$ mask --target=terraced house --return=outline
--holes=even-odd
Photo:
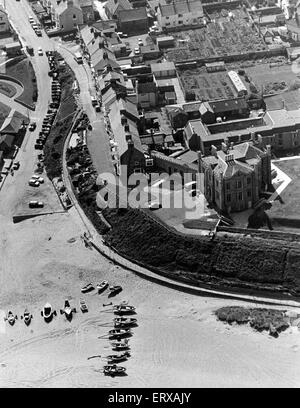
[[[203,15],[203,9],[202,4],[200,0],[182,0],[180,1],[173,1],[171,4],[170,2],[160,3],[157,10],[157,19],[159,24],[161,28],[167,30],[173,28],[177,28],[181,26],[189,27],[190,26],[198,26],[201,24]]]

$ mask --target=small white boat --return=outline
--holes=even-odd
[[[93,285],[90,283],[88,283],[88,284],[82,287],[81,290],[82,293],[86,293],[91,291],[95,289]]]
[[[9,322],[9,324],[13,326],[17,318],[17,315],[15,315],[11,312],[13,311],[8,311],[7,315],[4,319],[4,320]]]
[[[41,314],[44,318],[46,322],[49,322],[52,318],[54,314],[56,317],[56,311],[52,309],[52,307],[50,303],[46,303],[44,306],[42,312],[41,310]]]
[[[119,305],[117,305],[113,306],[113,310],[115,314],[131,314],[135,313],[135,307],[133,306],[121,304]]]
[[[24,311],[23,317],[22,315],[21,317],[24,321],[24,323],[28,326],[31,322],[32,316],[33,318],[32,313],[31,315],[27,308]]]
[[[129,318],[119,317],[118,318],[114,318],[114,324],[115,328],[123,328],[135,326],[137,325],[137,319],[133,318]]]
[[[104,374],[107,375],[113,376],[116,375],[120,375],[125,374],[127,368],[115,365],[106,365],[108,366],[104,366]]]
[[[121,338],[122,337],[127,336],[132,334],[131,330],[129,329],[113,329],[109,331],[109,337]]]
[[[105,280],[103,281],[102,282],[97,284],[97,287],[98,293],[102,293],[109,285],[109,282]]]
[[[75,314],[76,312],[76,308],[72,308],[68,300],[65,300],[64,309],[61,309],[60,312],[61,314],[65,314],[66,318],[69,320],[71,320],[74,312]]]

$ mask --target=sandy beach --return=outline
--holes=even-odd
[[[20,316],[13,328],[6,323],[0,325],[0,387],[298,387],[300,383],[300,334],[298,329],[290,328],[276,340],[265,333],[256,333],[249,327],[228,326],[216,320],[213,311],[222,306],[247,304],[236,301],[194,296],[152,283],[116,266],[93,250],[85,247],[80,237],[82,233],[79,222],[73,222],[76,218],[75,210],[71,209],[70,213],[47,215],[15,224],[0,215],[0,249],[1,253],[0,278],[0,306],[3,313],[10,309]],[[105,278],[112,284],[121,284],[124,290],[112,300],[116,303],[125,300],[137,308],[138,327],[134,328],[134,334],[130,341],[132,357],[123,364],[127,369],[127,377],[111,378],[103,375],[102,370],[105,361],[102,357],[112,353],[109,341],[100,337],[106,334],[111,327],[113,316],[110,308],[102,306],[111,301],[106,294],[98,295],[95,291],[82,296],[80,289],[84,283],[100,281]],[[77,312],[70,323],[59,312],[66,298],[77,308]],[[47,300],[59,313],[49,324],[45,323],[40,312]],[[20,318],[26,306],[33,314],[32,324],[27,328]],[[90,311],[83,315],[79,309],[79,298],[85,298]],[[101,358],[87,359],[100,354]]]

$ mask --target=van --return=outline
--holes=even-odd
[[[75,53],[75,57],[74,57],[76,62],[79,64],[83,64],[83,60],[82,56],[80,52],[76,52],[78,53]]]
[[[97,100],[96,96],[91,96],[92,107],[93,105],[94,107],[98,104],[98,100]]]

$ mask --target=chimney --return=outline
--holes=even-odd
[[[92,26],[90,29],[91,34],[92,33],[94,33],[94,28]]]
[[[230,150],[233,150],[234,148],[234,144],[232,141],[230,144]]]
[[[128,149],[133,149],[134,145],[134,141],[133,143],[132,139],[129,139],[128,141],[127,139]],[[131,138],[131,135],[130,136]]]
[[[255,133],[253,132],[251,132],[250,138],[251,136],[251,141],[255,142]]]
[[[226,143],[222,142],[221,146],[222,150],[226,155],[228,150]]]
[[[282,101],[282,109],[285,109],[285,102],[283,98]]]
[[[258,144],[260,144],[261,145],[263,141],[263,139],[261,135],[259,133],[257,136],[257,140]]]
[[[103,55],[103,59],[106,60],[108,59],[108,55],[107,52],[104,52]]]
[[[241,143],[242,141],[242,139],[241,135],[238,135],[238,143]]]
[[[104,48],[104,40],[102,39],[100,40],[99,41],[99,47],[100,49]],[[104,58],[104,53],[103,56]]]
[[[271,155],[271,146],[269,143],[267,146],[266,144],[267,153],[270,157]]]
[[[217,155],[217,149],[215,145],[211,145],[211,155],[217,157],[215,158],[219,157]]]
[[[130,131],[129,126],[127,123],[124,125],[124,131],[127,133],[131,132]]]

